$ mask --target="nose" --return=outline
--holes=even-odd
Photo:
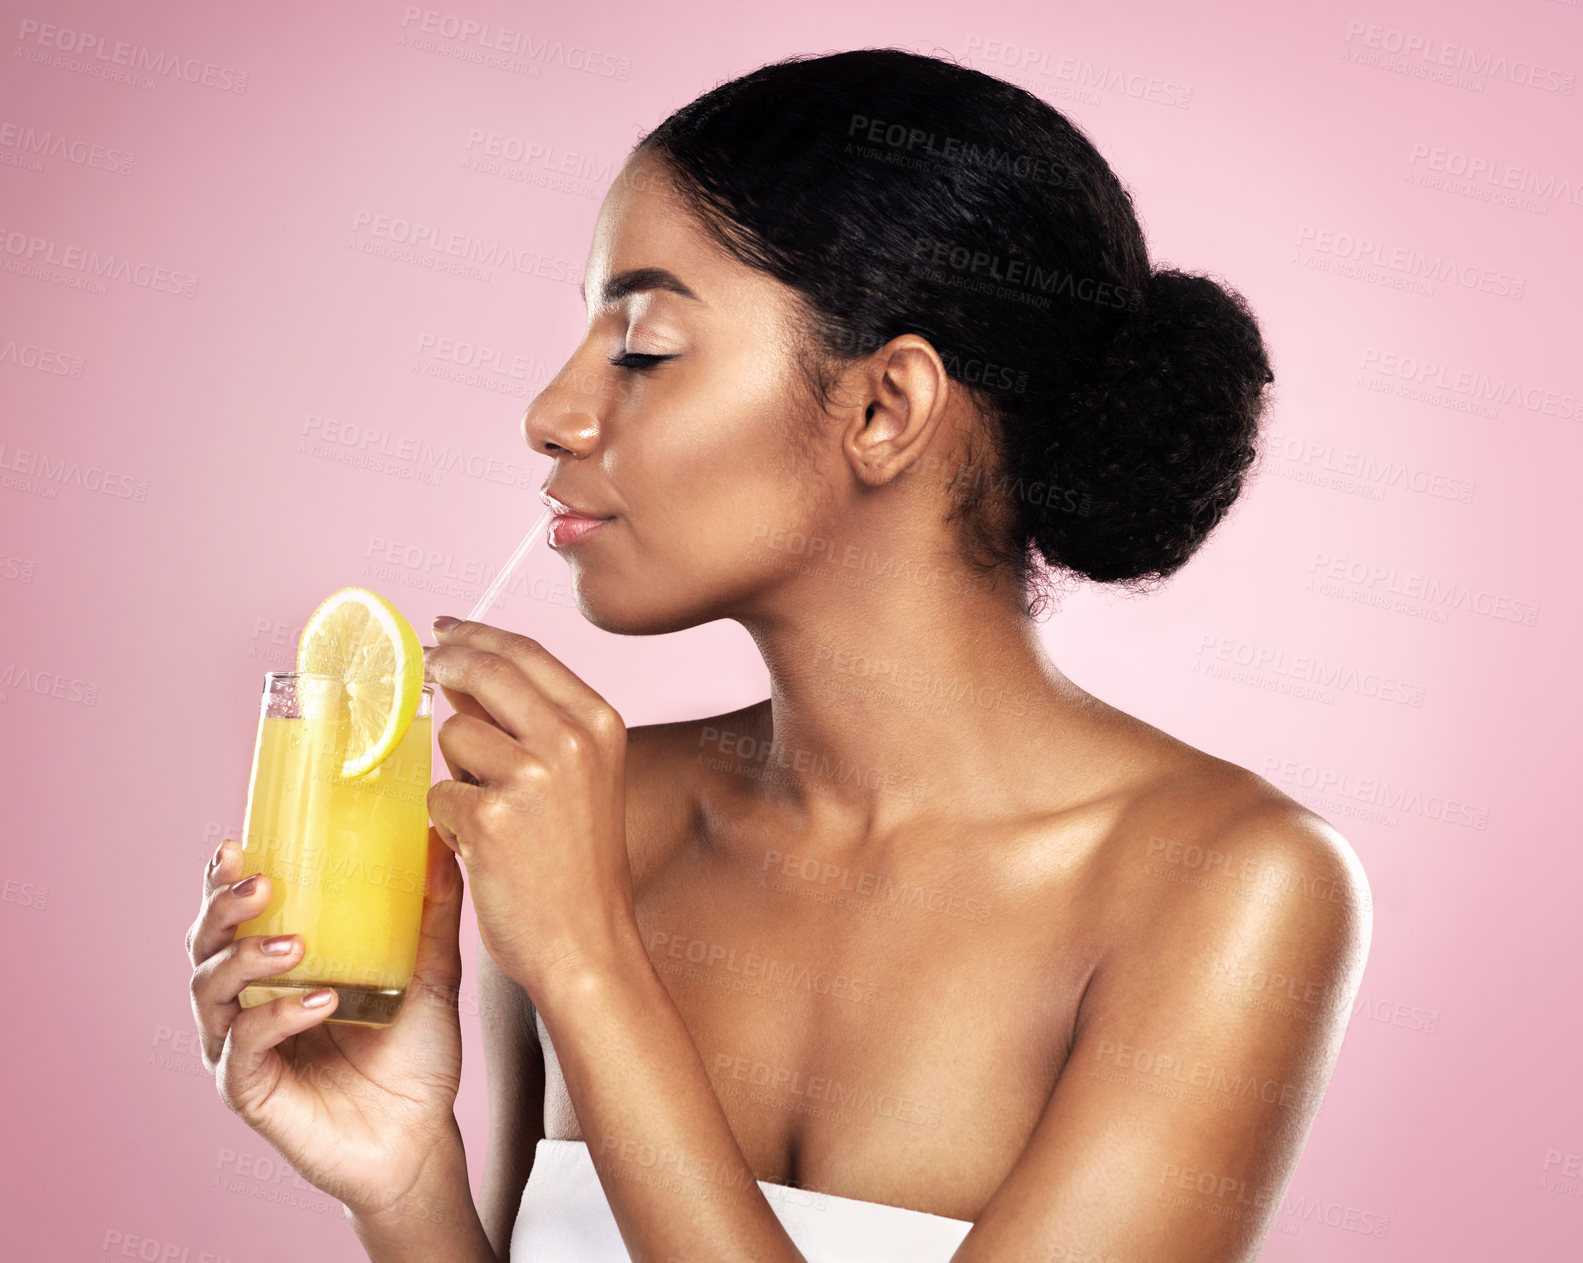
[[[588,455],[599,442],[600,420],[589,404],[598,395],[576,389],[573,365],[568,365],[529,405],[523,415],[520,428],[526,443],[536,452],[555,458],[565,454],[580,457]]]

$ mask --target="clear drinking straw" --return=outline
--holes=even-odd
[[[480,621],[495,602],[513,575],[525,555],[545,533],[545,528],[554,512],[553,508],[546,508],[531,528],[490,585],[466,617],[466,621]]]

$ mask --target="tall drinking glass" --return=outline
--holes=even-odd
[[[394,1019],[413,975],[426,882],[433,686],[425,685],[411,726],[390,756],[361,776],[341,776],[349,730],[349,697],[342,677],[294,672],[266,673],[244,824],[245,872],[261,872],[271,879],[270,899],[262,913],[238,926],[237,936],[300,934],[305,948],[301,962],[291,970],[249,983],[238,997],[243,1008],[331,986],[340,996],[332,1020],[382,1027]]]

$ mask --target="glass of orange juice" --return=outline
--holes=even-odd
[[[381,1027],[394,1019],[413,975],[426,881],[433,685],[423,685],[411,723],[389,753],[362,774],[346,775],[348,742],[357,740],[351,717],[357,685],[341,675],[297,671],[266,673],[243,830],[246,870],[270,877],[270,899],[262,913],[238,926],[237,936],[299,934],[305,940],[302,961],[291,970],[249,983],[238,996],[242,1008],[331,986],[340,996],[331,1020]]]

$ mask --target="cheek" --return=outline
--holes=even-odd
[[[681,545],[694,558],[740,553],[768,531],[796,527],[808,509],[810,500],[803,449],[791,441],[787,426],[804,422],[792,416],[784,392],[774,389],[746,390],[740,387],[687,392],[687,397],[644,409],[621,443],[612,445],[609,474],[629,507],[634,530],[657,552]]]

